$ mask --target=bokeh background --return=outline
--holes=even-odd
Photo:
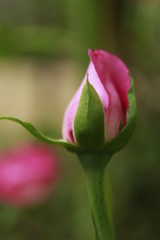
[[[160,0],[154,0],[73,0],[0,0],[0,115],[16,116],[23,120],[30,121],[45,133],[57,137],[61,137],[61,128],[64,111],[75,91],[83,78],[89,59],[87,53],[88,48],[98,49],[102,48],[120,56],[129,67],[135,80],[136,95],[138,111],[137,127],[131,140],[124,150],[114,156],[108,167],[108,171],[111,179],[114,208],[113,215],[115,226],[115,232],[117,240],[160,240],[160,145],[160,42]],[[38,240],[85,240],[94,239],[94,232],[91,219],[84,174],[76,156],[61,149],[62,163],[61,178],[50,199],[44,204],[35,208],[23,210],[0,204],[0,235],[2,240],[27,240],[31,239]],[[24,141],[33,139],[24,129],[14,123],[0,122],[0,151],[12,147]]]

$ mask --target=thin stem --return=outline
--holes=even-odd
[[[113,235],[111,229],[110,222],[108,216],[107,209],[105,201],[103,186],[103,176],[105,167],[110,158],[110,156],[103,155],[90,155],[86,154],[88,155],[83,155],[79,156],[82,164],[85,170],[87,181],[88,192],[91,209],[92,213],[93,221],[95,228],[97,240],[113,240]]]

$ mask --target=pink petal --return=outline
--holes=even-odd
[[[94,51],[93,50],[89,50],[89,54],[90,58],[93,63],[97,73],[105,89],[109,96],[109,106],[105,116],[106,124],[106,131],[107,141],[111,140],[112,138],[116,136],[119,131],[120,120],[124,126],[126,122],[126,114],[128,107],[128,96],[127,98],[128,91],[130,87],[130,82],[128,74],[128,70],[124,63],[117,57],[107,52],[102,50],[98,50]]]

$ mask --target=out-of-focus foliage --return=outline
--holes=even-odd
[[[17,55],[25,54],[52,55],[61,52],[62,54],[65,50],[65,46],[64,48],[66,38],[65,29],[65,7],[62,0],[58,1],[52,1],[48,0],[44,2],[45,1],[38,1],[33,0],[27,1],[23,0],[23,1],[16,0],[10,1],[0,1],[0,34],[1,38],[0,43],[0,53],[4,55],[8,55],[12,54]]]
[[[149,70],[153,72],[159,70],[160,58],[160,16],[159,18],[160,10],[160,5],[158,1],[146,1],[142,0],[138,1],[125,1],[122,5],[122,9],[120,17],[120,21],[121,25],[119,27],[120,38],[124,48],[130,58],[134,58],[134,63],[139,66]]]
[[[103,48],[120,56],[128,66],[135,80],[138,111],[138,121],[134,136],[124,150],[114,156],[109,165],[109,171],[113,189],[114,209],[114,217],[117,240],[160,240],[159,224],[160,200],[160,192],[159,162],[160,150],[159,146],[160,120],[160,43],[160,5],[159,0],[102,0],[98,1],[94,0],[79,1],[67,0],[48,0],[44,1],[28,0],[2,0],[0,4],[0,91],[1,98],[0,105],[0,114],[10,115],[19,117],[23,120],[33,120],[39,124],[39,129],[46,129],[50,136],[60,136],[62,118],[64,110],[81,80],[85,72],[88,60],[87,53],[88,48]],[[91,220],[84,175],[76,156],[63,151],[63,170],[61,182],[56,188],[52,198],[46,204],[35,209],[26,210],[14,209],[4,205],[0,205],[0,235],[3,240],[26,240],[30,239],[45,240],[55,239],[64,240],[86,240],[95,238]],[[1,123],[0,128],[1,133],[0,148],[7,147],[29,137],[24,131],[10,123]]]

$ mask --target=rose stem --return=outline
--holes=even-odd
[[[93,221],[96,233],[96,239],[99,240],[113,240],[113,234],[111,228],[111,224],[109,220],[107,210],[107,206],[105,202],[105,199],[103,187],[103,178],[105,166],[106,166],[111,156],[109,155],[103,154],[105,155],[99,154],[80,154],[79,157],[86,174],[87,183],[89,200],[91,208]]]

